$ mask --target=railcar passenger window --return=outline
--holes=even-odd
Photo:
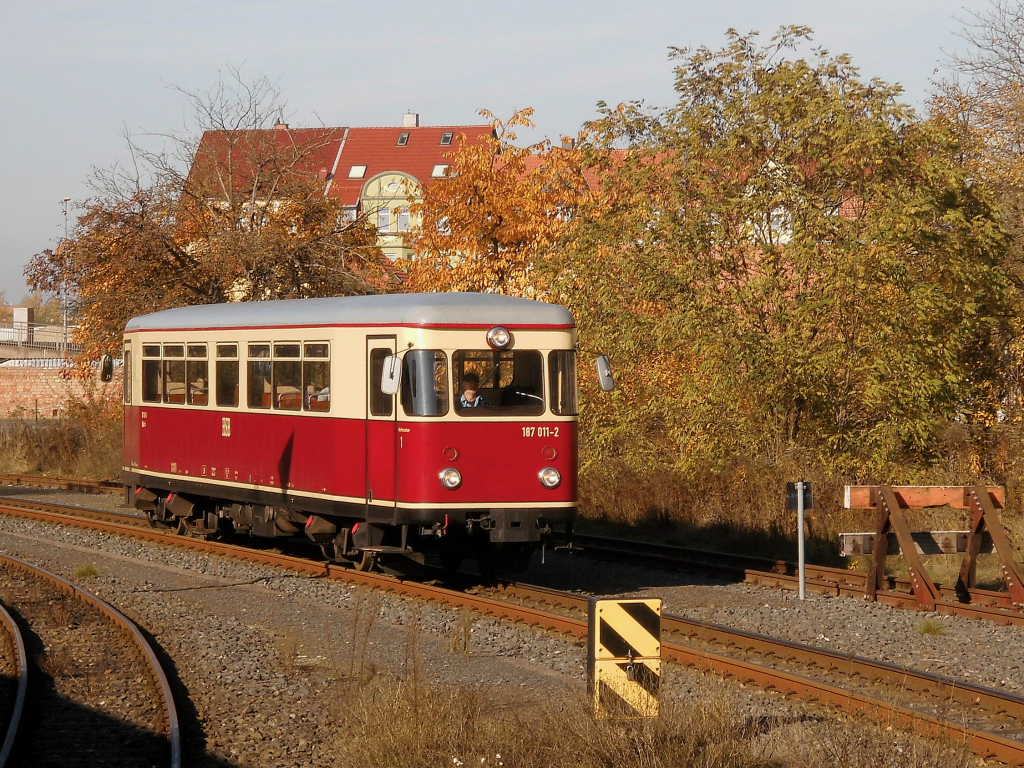
[[[550,352],[548,356],[550,406],[553,414],[566,416],[574,416],[578,414],[577,391],[576,355],[574,350],[556,350]]]
[[[543,383],[543,355],[537,350],[459,350],[453,353],[452,361],[454,378],[457,389],[453,397],[457,415],[477,417],[514,416],[537,416],[543,414],[545,409]],[[470,392],[475,392],[473,398],[469,397]]]
[[[409,350],[403,359],[402,394],[402,404],[407,415],[426,416],[444,416],[448,411],[448,370],[446,354],[440,350]]]
[[[270,408],[272,395],[271,380],[272,375],[269,344],[249,344],[248,349],[249,360],[247,367],[247,400],[249,408]]]
[[[303,405],[306,410],[322,412],[330,410],[330,374],[329,343],[305,343],[303,347]]]
[[[274,344],[273,374],[273,405],[274,409],[291,410],[300,410],[302,405],[301,363],[298,359],[300,355],[300,344]]]
[[[126,346],[123,353],[123,399],[124,403],[130,405],[132,401],[132,358],[130,348]]]
[[[368,386],[370,395],[369,400],[370,413],[374,416],[391,416],[393,411],[393,396],[384,394],[381,390],[380,386],[383,369],[384,360],[393,353],[390,348],[374,348],[370,353],[369,379]]]
[[[217,352],[216,373],[216,403],[218,407],[237,407],[239,402],[239,377],[238,346],[234,344],[218,344],[216,348]]]
[[[209,404],[209,369],[207,357],[207,344],[188,344],[187,349],[186,374],[187,388],[187,404],[204,406]]]
[[[142,402],[160,402],[162,398],[161,387],[161,374],[160,347],[156,345],[143,345],[142,379]],[[157,358],[155,359],[144,359],[146,358]]]
[[[163,364],[163,399],[166,404],[184,404],[186,397],[186,376],[184,354],[184,345],[171,345],[165,344],[163,348],[164,359]]]

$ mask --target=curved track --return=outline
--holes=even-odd
[[[181,768],[181,744],[178,717],[169,681],[152,647],[137,626],[119,611],[108,603],[59,576],[20,559],[0,554],[0,567],[22,572],[31,579],[40,582],[80,603],[84,604],[95,610],[110,622],[120,634],[127,637],[145,663],[147,673],[159,694],[160,700],[159,704],[167,730],[166,736],[169,748],[168,761],[170,768]],[[19,703],[24,702],[27,679],[23,673],[19,679]],[[18,638],[21,669],[27,670],[25,650],[19,634]],[[1,756],[8,754],[13,744],[13,734],[9,731]],[[5,616],[16,629],[13,619],[4,611]]]
[[[0,604],[0,620],[8,637],[16,665],[18,682],[16,691],[10,706],[10,715],[8,721],[7,730],[0,751],[0,768],[6,766],[12,752],[24,709],[28,685],[28,663],[26,649],[23,637],[17,624],[9,612]]]
[[[1007,736],[1024,734],[1024,698],[1004,692],[884,663],[669,615],[663,617],[664,657],[686,665],[893,723],[929,736],[943,736],[955,743],[964,742],[977,753],[1011,764],[1024,765],[1024,742]],[[140,538],[178,547],[281,567],[317,576],[362,584],[380,590],[468,609],[488,616],[521,622],[581,639],[587,637],[586,596],[513,583],[497,586],[486,595],[372,573],[366,573],[307,559],[215,542],[188,538],[139,527],[140,520],[118,520],[121,514],[66,508],[56,512],[53,505],[20,501],[16,506],[0,502],[0,513]]]

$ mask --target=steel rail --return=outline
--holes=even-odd
[[[155,652],[135,623],[107,602],[56,574],[15,557],[0,554],[0,564],[23,571],[31,576],[48,582],[56,588],[97,609],[130,635],[149,666],[149,673],[160,690],[164,713],[167,721],[171,768],[181,768],[181,748],[180,727],[175,704],[169,681]]]
[[[6,734],[0,752],[0,768],[6,765],[12,752],[23,712],[27,693],[28,679],[28,665],[26,649],[23,637],[17,624],[14,619],[4,606],[0,605],[0,619],[6,627],[11,640],[12,647],[17,657],[18,673],[18,686]]]
[[[187,549],[291,569],[316,577],[336,579],[394,593],[472,610],[487,616],[521,622],[581,639],[587,636],[587,621],[496,599],[375,573],[368,573],[297,557],[179,536],[154,530],[0,504],[0,512],[43,521],[141,538]],[[663,644],[663,656],[686,665],[786,693],[810,701],[818,701],[880,720],[896,723],[930,737],[942,736],[967,743],[974,752],[1016,765],[1024,765],[1024,743],[937,717],[821,681],[669,641]],[[862,657],[850,657],[834,652],[670,615],[662,617],[666,630],[687,633],[695,627],[706,634],[721,631],[720,643],[749,644],[755,639],[771,649],[771,655],[800,661],[797,652],[822,667],[835,667],[839,659],[848,666]],[[928,683],[930,678],[949,686],[978,689],[972,703],[984,691],[986,701],[1005,713],[1024,706],[1024,701],[1012,694],[865,659],[867,676],[891,681],[896,674],[902,687],[909,678]],[[521,584],[506,584],[496,590],[508,597],[532,601],[576,612],[586,611],[587,597]],[[751,649],[767,655],[766,647]]]
[[[59,489],[91,493],[101,493],[120,494],[124,492],[124,487],[120,482],[71,477],[53,477],[42,475],[7,473],[0,473],[0,485]]]
[[[661,544],[579,534],[574,534],[573,539],[580,553],[623,558],[655,566],[715,573],[730,578],[741,577],[745,583],[796,590],[798,586],[797,564],[786,561]],[[943,586],[939,588],[944,599],[936,601],[935,610],[941,614],[988,620],[1003,625],[1024,626],[1024,612],[1013,607],[1006,593],[980,589],[970,589],[971,603],[960,602],[953,587]],[[806,590],[815,594],[840,597],[865,598],[864,582],[866,574],[832,567],[807,564],[806,569]],[[894,607],[919,610],[919,605],[911,590],[909,578],[889,577],[889,581],[894,590],[877,592],[878,602]]]

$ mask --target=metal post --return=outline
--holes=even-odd
[[[66,276],[61,283],[61,296],[62,324],[63,328],[62,349],[65,356],[67,356],[68,346],[68,316]],[[64,226],[64,237],[63,246],[67,249],[68,237],[68,204],[71,200],[68,196],[62,199]]]
[[[798,535],[798,565],[799,587],[799,600],[805,600],[805,551],[804,530],[805,526],[804,515],[804,482],[801,480],[796,483],[797,495]]]

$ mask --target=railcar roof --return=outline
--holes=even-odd
[[[176,308],[137,317],[127,322],[126,331],[253,327],[267,327],[352,325],[361,326],[390,325],[408,326],[495,325],[524,326],[574,326],[572,314],[561,306],[525,299],[492,294],[464,293],[402,294],[343,297],[202,305]]]

